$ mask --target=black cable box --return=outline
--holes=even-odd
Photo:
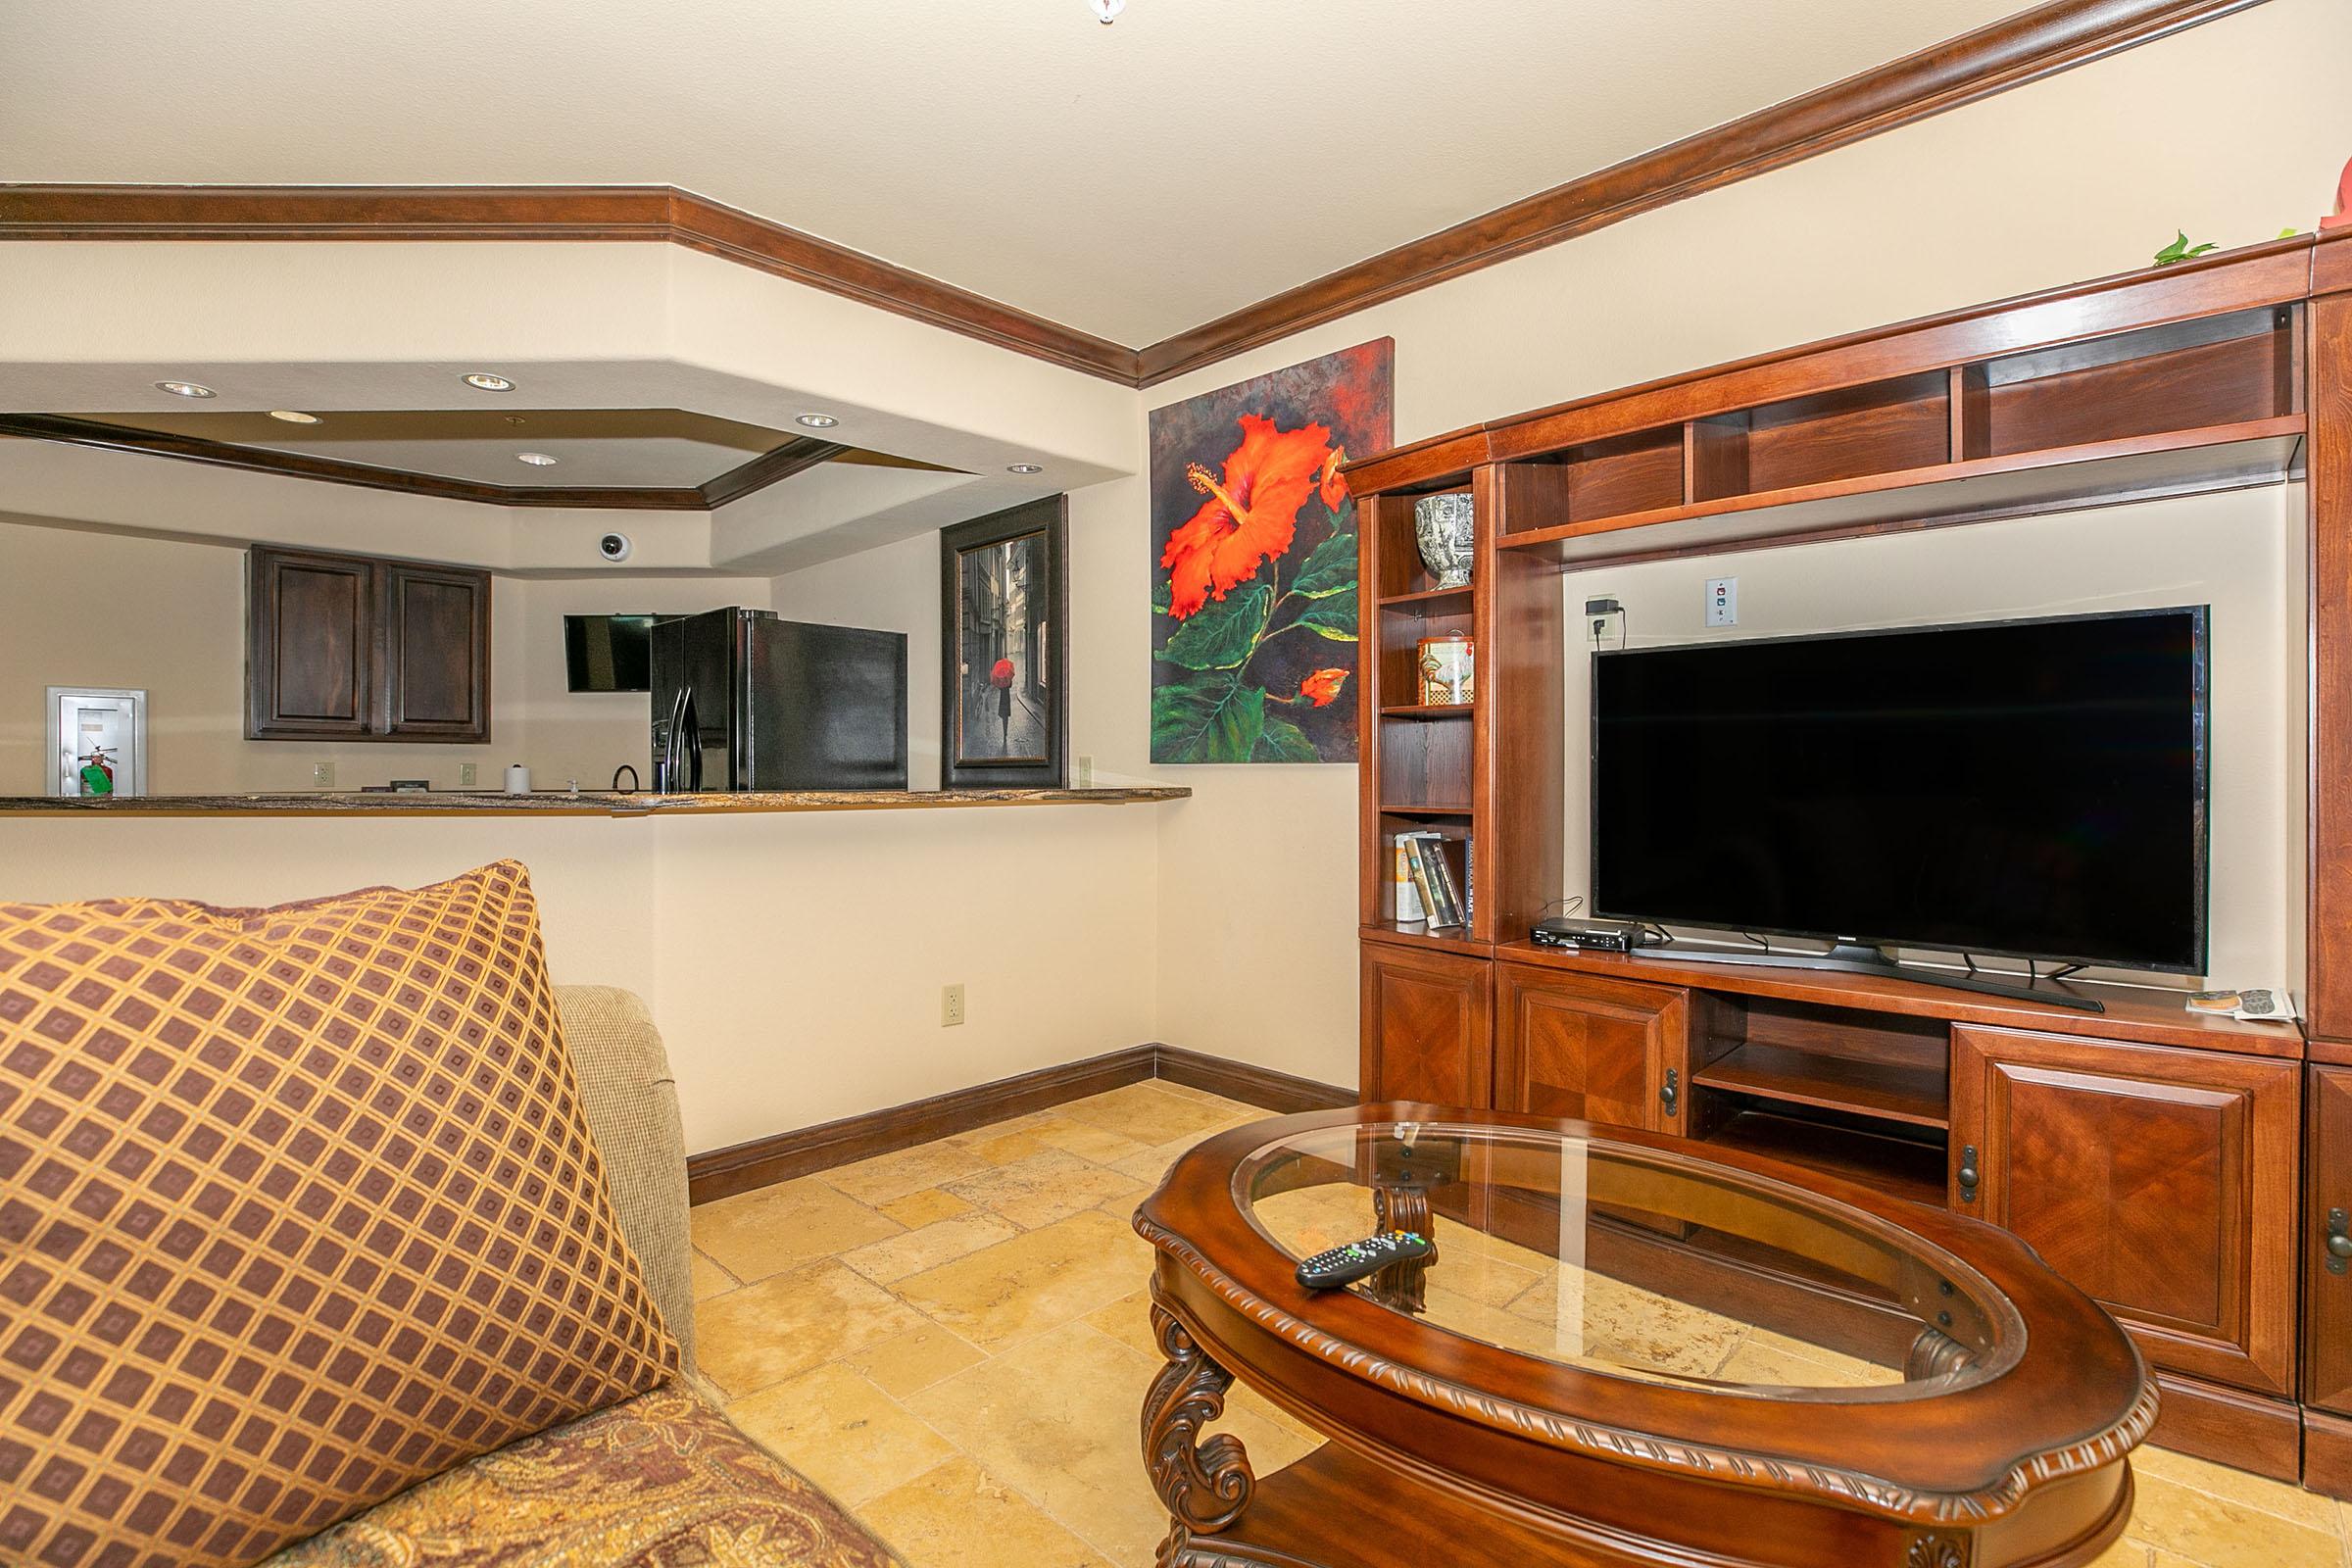
[[[1536,945],[1556,948],[1630,954],[1640,945],[1642,928],[1634,923],[1554,917],[1539,921],[1533,929],[1532,940]]]

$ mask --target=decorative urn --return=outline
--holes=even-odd
[[[1424,564],[1437,579],[1435,586],[1440,589],[1461,588],[1470,584],[1473,556],[1473,497],[1466,492],[1421,497],[1415,504],[1416,542]]]

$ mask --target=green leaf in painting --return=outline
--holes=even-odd
[[[1209,603],[1183,622],[1154,657],[1171,663],[1197,670],[1237,668],[1249,659],[1264,626],[1270,590],[1266,585],[1252,583],[1230,594],[1225,600]]]
[[[1154,613],[1167,614],[1170,609],[1172,597],[1172,582],[1164,578],[1156,581],[1152,589],[1151,603]]]
[[[1320,759],[1311,741],[1295,723],[1279,714],[1267,712],[1251,760],[1263,762],[1317,762]]]
[[[1159,688],[1153,692],[1152,755],[1154,763],[1248,762],[1265,726],[1265,693],[1261,687],[1242,687],[1234,674],[1210,670]]]
[[[1357,535],[1352,532],[1336,533],[1315,548],[1304,564],[1292,591],[1308,599],[1323,599],[1354,587],[1357,579]]]
[[[1298,624],[1329,640],[1352,642],[1356,640],[1358,619],[1356,586],[1351,580],[1344,590],[1314,604],[1298,620]]]

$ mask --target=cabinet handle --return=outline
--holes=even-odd
[[[1664,1082],[1659,1093],[1660,1102],[1665,1115],[1671,1117],[1678,1113],[1679,1092],[1679,1073],[1676,1069],[1670,1068],[1665,1071]]]
[[[1957,1174],[1960,1187],[1960,1200],[1965,1203],[1976,1202],[1980,1183],[1979,1158],[1977,1146],[1964,1146],[1962,1164]]]
[[[2328,1212],[2325,1246],[2327,1255],[2324,1265],[2330,1274],[2342,1275],[2347,1272],[2348,1261],[2352,1261],[2352,1219],[2343,1208],[2330,1208]]]

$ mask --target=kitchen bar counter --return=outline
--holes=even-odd
[[[1114,806],[1184,799],[1193,792],[1184,786],[1076,789],[974,789],[924,791],[711,792],[668,794],[599,791],[536,791],[526,796],[472,791],[309,793],[92,798],[51,797],[0,797],[0,814],[189,816],[498,815],[676,816],[703,813],[787,812],[1071,805]]]

